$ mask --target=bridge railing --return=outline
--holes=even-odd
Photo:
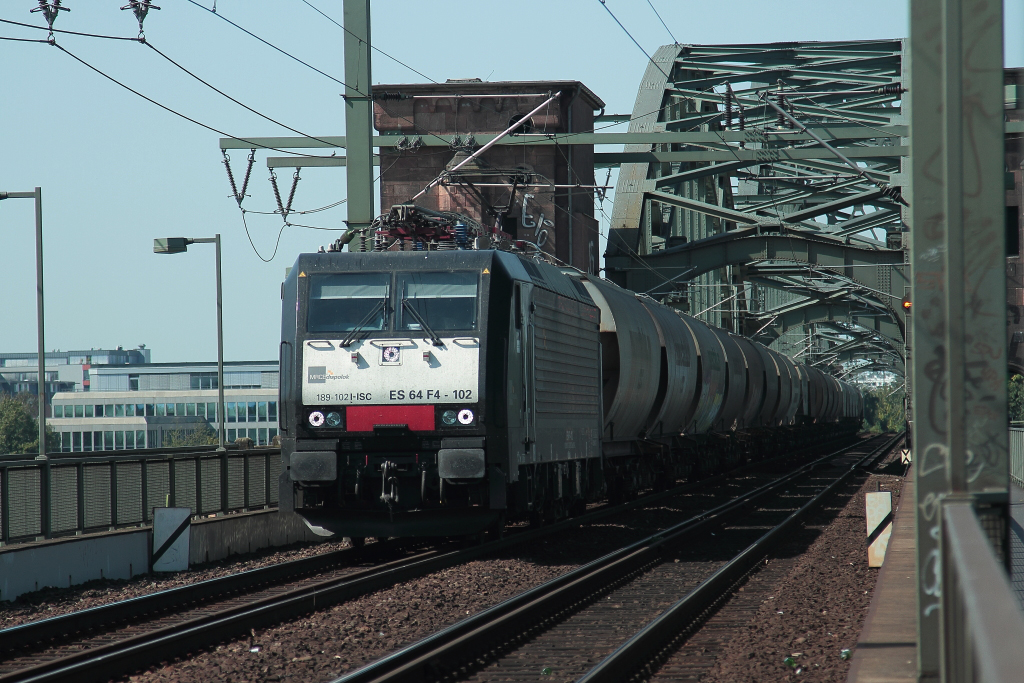
[[[1009,581],[1005,568],[998,558],[971,502],[949,501],[944,504],[941,544],[942,560],[942,683],[1008,683],[1020,681],[1024,666],[1024,614]]]
[[[1009,431],[1010,478],[1017,486],[1024,487],[1024,428],[1015,427],[1011,427]]]
[[[276,505],[281,459],[278,448],[232,449],[220,454],[212,447],[191,448],[131,450],[82,454],[51,454],[44,461],[31,455],[0,456],[0,544],[5,544],[88,533],[151,523],[153,507],[190,507],[194,516],[259,509]]]

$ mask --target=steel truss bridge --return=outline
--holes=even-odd
[[[910,289],[901,188],[908,132],[901,108],[904,81],[903,40],[727,45],[668,45],[660,48],[646,69],[629,123],[629,132],[645,139],[625,146],[615,196],[606,262],[607,276],[630,289],[672,302],[707,321],[774,345],[778,350],[830,368],[838,374],[882,369],[904,374],[906,323],[902,301]]]

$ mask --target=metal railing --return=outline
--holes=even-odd
[[[194,515],[245,511],[275,506],[278,499],[278,478],[281,467],[280,448],[260,448],[249,450],[232,449],[224,453],[216,453],[215,447],[154,449],[73,454],[51,453],[48,459],[38,460],[30,455],[0,456],[0,545],[150,524],[154,507],[189,507]]]
[[[941,542],[942,600],[942,682],[947,683],[1008,683],[1020,681],[1024,667],[1024,651],[1019,645],[1024,642],[1024,617],[1003,565],[998,559],[972,503],[968,501],[947,501],[943,506],[943,518]]]
[[[1020,487],[1024,487],[1024,428],[1015,428],[1011,427],[1009,431],[1009,461],[1010,477],[1012,481]]]

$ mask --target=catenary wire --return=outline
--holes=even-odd
[[[647,0],[648,4],[672,39],[675,45],[679,45],[678,41],[658,11],[654,6],[651,0]]]
[[[398,59],[370,43],[368,43],[370,48],[420,76],[438,85],[436,80],[431,78],[413,67]],[[330,22],[340,28],[354,37],[359,38],[358,36],[334,19],[306,0],[300,0],[305,4]]]
[[[171,108],[145,95],[113,77],[79,57],[54,41],[40,41],[47,43],[60,50],[76,61],[108,80],[172,114],[201,127],[237,141],[242,142],[255,148],[266,149],[292,155],[304,157],[313,157],[317,155],[310,155],[267,146],[242,138],[237,137],[201,122]]]
[[[36,39],[20,38],[0,36],[0,40],[3,40],[15,42],[45,43],[48,43],[49,41],[45,39]]]
[[[141,42],[179,69],[204,85],[238,105],[262,118],[297,134],[317,141],[329,145],[333,144],[315,136],[310,135],[272,118],[254,109],[234,98],[197,75],[174,60],[158,49],[148,40],[145,40]]]
[[[39,30],[47,31],[51,33],[58,33],[103,39],[141,42],[141,37],[131,37],[104,35],[49,28],[5,19],[0,19],[0,23],[2,23]]]
[[[240,30],[293,60],[319,73],[329,79],[345,87],[358,91],[357,89],[323,71],[280,48],[244,28],[217,12],[208,8],[194,0],[187,0],[192,4],[214,15]]]
[[[598,0],[602,6],[619,26],[639,49],[643,52],[648,59],[650,63],[654,64],[668,79],[670,75],[656,62],[653,59],[634,37],[629,32],[619,20],[607,5],[606,0]]]

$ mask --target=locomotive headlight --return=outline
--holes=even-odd
[[[468,425],[472,423],[474,419],[474,414],[472,410],[468,409],[462,409],[458,414],[457,418],[459,423],[463,425]]]
[[[444,424],[450,426],[455,424],[457,420],[457,416],[456,411],[452,410],[447,410],[442,413],[441,419]]]
[[[308,420],[312,427],[319,427],[323,425],[325,420],[324,414],[319,411],[314,411],[309,414]]]
[[[341,414],[335,411],[327,412],[325,419],[327,426],[334,428],[339,427],[341,423]]]

